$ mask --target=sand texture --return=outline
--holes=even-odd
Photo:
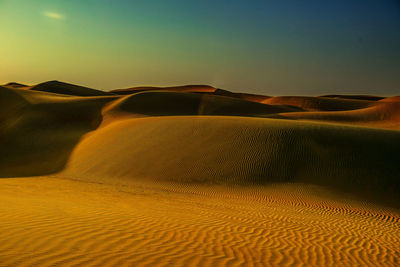
[[[387,97],[364,95],[285,96],[275,97],[244,93],[236,93],[204,85],[194,85],[170,87],[140,87],[103,91],[57,81],[52,81],[34,85],[7,83],[0,88],[0,266],[400,266],[400,96]]]

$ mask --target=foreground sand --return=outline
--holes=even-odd
[[[400,237],[399,224],[400,212],[345,198],[318,187],[292,184],[274,185],[262,188],[230,188],[213,186],[142,184],[126,186],[115,186],[44,177],[0,179],[0,266],[163,266],[167,265],[178,266],[260,266],[265,265],[288,266],[298,265],[317,266],[374,266],[378,265],[393,266],[400,264]]]

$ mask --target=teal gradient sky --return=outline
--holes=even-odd
[[[326,0],[291,1],[245,0],[196,1],[188,0],[63,0],[0,0],[0,83],[15,81],[31,84],[55,79],[105,90],[140,85],[208,84],[233,91],[243,91],[273,95],[303,94],[314,95],[330,93],[356,93],[387,95],[400,94],[400,2],[396,0]]]

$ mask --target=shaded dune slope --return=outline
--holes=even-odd
[[[23,110],[29,103],[29,102],[13,90],[2,86],[0,86],[0,135],[1,137],[0,142],[4,137],[5,133],[14,126],[18,118],[23,115]]]
[[[4,120],[8,119],[13,116],[16,111],[17,113],[17,111],[28,103],[25,99],[13,90],[2,86],[0,86],[0,122],[4,122]]]
[[[0,177],[31,176],[53,173],[62,169],[68,159],[70,154],[83,135],[97,128],[101,121],[101,108],[114,98],[104,97],[84,98],[52,96],[48,94],[39,92],[25,93],[29,91],[0,87],[0,148]]]
[[[3,87],[14,88],[22,88],[29,87],[29,86],[24,84],[13,82],[9,82],[11,83],[8,83],[2,86],[5,86]]]
[[[87,138],[77,146],[62,176],[73,177],[84,180],[104,183],[127,182],[131,179],[143,179],[197,183],[215,183],[243,185],[254,184],[264,184],[272,182],[295,182],[310,183],[327,186],[373,198],[378,197],[382,200],[393,203],[399,199],[400,185],[400,166],[398,162],[398,152],[400,148],[400,133],[396,131],[332,125],[253,118],[215,117],[179,117],[134,119],[117,122],[99,130]]]
[[[220,89],[216,89],[213,93],[213,94],[218,95],[231,97],[256,102],[261,102],[269,98],[271,97],[269,96],[260,95],[256,94],[240,93],[234,93],[226,90]]]
[[[118,100],[107,108],[107,112],[127,112],[135,114],[140,114],[152,116],[190,115],[215,115],[248,116],[258,116],[276,113],[300,111],[299,108],[284,106],[275,106],[257,103],[240,99],[214,95],[177,92],[152,91],[150,92],[142,92],[127,96]]]

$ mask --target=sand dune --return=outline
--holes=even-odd
[[[399,199],[400,185],[397,155],[400,148],[400,136],[398,131],[393,131],[343,126],[323,125],[312,123],[253,118],[213,117],[178,117],[133,119],[115,123],[97,131],[78,145],[71,157],[64,175],[90,181],[109,183],[117,180],[142,179],[186,182],[242,184],[266,184],[272,182],[300,182],[324,185],[377,197],[381,200],[393,201]]]
[[[375,127],[395,129],[400,129],[400,101],[380,101],[375,105],[367,108],[349,111],[329,112],[313,112],[291,113],[281,114],[281,118],[285,118],[326,122],[337,123]]]
[[[28,87],[30,86],[19,83],[13,82],[9,82],[11,83],[8,83],[2,86],[5,86],[3,87],[16,88],[23,88]]]
[[[350,99],[363,100],[376,101],[386,98],[381,96],[363,95],[324,95],[320,97],[324,97],[333,98],[346,99]]]
[[[389,97],[332,95],[319,97],[290,96],[276,97],[231,92],[208,86],[142,87],[106,92],[55,81],[32,86],[15,83],[0,86],[0,178],[17,178],[0,180],[0,266],[166,266],[244,266],[291,266],[295,265],[318,266],[340,265],[349,266],[398,266],[400,259],[398,224],[400,220],[400,167],[398,157],[400,149],[400,96]]]
[[[258,116],[276,113],[299,111],[300,109],[284,106],[272,106],[234,98],[213,95],[190,93],[175,92],[155,91],[138,93],[127,96],[117,101],[107,109],[110,112],[127,112],[135,114],[140,114],[152,116],[190,115],[220,115],[243,116]]]
[[[108,97],[86,98],[76,98],[52,96],[45,94],[43,96],[16,90],[12,90],[2,87],[0,91],[0,128],[1,132],[0,147],[0,177],[7,177],[40,175],[60,171],[68,160],[70,154],[83,135],[97,128],[102,120],[101,109],[105,104],[114,99]]]
[[[162,91],[183,92],[187,92],[207,94],[224,96],[241,99],[249,101],[257,102],[261,102],[270,97],[268,96],[260,95],[256,94],[242,93],[236,93],[206,85],[187,85],[183,86],[159,87],[134,87],[125,89],[121,89],[111,90],[112,93],[122,95],[127,95],[136,93],[140,92],[153,91]]]
[[[400,102],[400,96],[395,96],[391,97],[388,97],[380,100],[380,102]]]
[[[102,91],[89,88],[66,83],[57,81],[48,81],[31,87],[30,90],[34,90],[47,92],[77,96],[97,96],[112,95],[112,93]]]
[[[130,94],[147,91],[167,91],[188,92],[208,93],[212,93],[217,89],[213,87],[206,85],[186,85],[185,86],[181,86],[159,87],[145,86],[139,87],[135,87],[123,89],[118,89],[112,90],[109,92],[116,94],[125,95]]]
[[[289,96],[288,96],[284,96],[280,97],[271,97],[261,102],[263,103],[273,105],[288,105],[298,107],[306,111],[336,111],[351,110],[369,107],[375,104],[375,101],[360,100],[338,99],[334,98],[318,97]]]
[[[5,122],[2,120],[7,120],[16,112],[25,105],[27,104],[27,101],[17,93],[13,90],[2,86],[0,86],[0,114],[1,118],[0,122]]]
[[[226,90],[220,89],[216,89],[213,93],[213,94],[218,95],[231,97],[238,98],[245,100],[256,102],[261,102],[271,97],[269,96],[260,95],[256,94],[240,93],[234,93]]]

